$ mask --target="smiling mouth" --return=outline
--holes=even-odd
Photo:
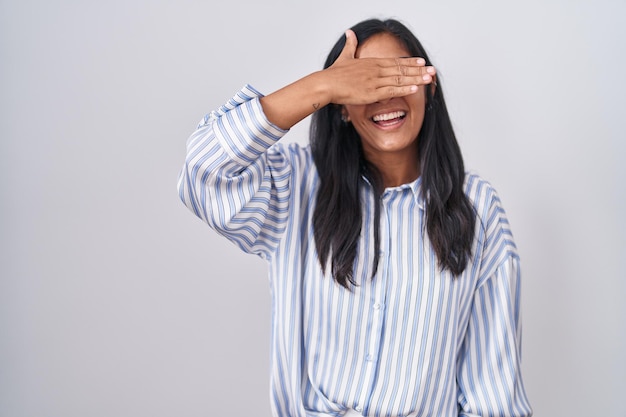
[[[387,126],[395,124],[399,122],[406,117],[406,112],[402,111],[397,111],[388,113],[379,114],[372,117],[371,120],[378,125],[383,126]]]

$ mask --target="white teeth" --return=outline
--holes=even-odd
[[[395,111],[397,112],[393,112],[384,114],[375,115],[372,119],[374,122],[385,121],[393,119],[396,119],[405,116],[406,112],[402,111]]]

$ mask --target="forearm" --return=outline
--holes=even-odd
[[[272,93],[260,99],[263,110],[269,121],[281,128],[287,130],[320,108],[326,105],[330,102],[330,98],[329,89],[325,80],[325,74],[322,70],[311,74]]]

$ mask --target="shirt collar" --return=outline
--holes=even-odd
[[[418,206],[423,211],[426,204],[422,193],[421,181],[422,183],[421,176],[415,180],[409,183],[402,184],[398,186],[385,188],[381,196],[382,197],[390,196],[398,193],[402,193],[408,190],[411,192]],[[362,177],[365,183],[370,187],[372,186],[366,177]]]

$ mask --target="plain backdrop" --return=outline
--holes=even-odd
[[[406,23],[426,46],[437,68],[468,168],[491,181],[499,192],[509,216],[523,261],[523,367],[526,387],[537,416],[624,416],[626,329],[625,289],[626,231],[625,71],[626,9],[625,1],[344,1],[88,1],[0,0],[0,417],[269,416],[269,297],[266,266],[261,259],[243,254],[200,222],[179,202],[175,186],[185,151],[185,142],[202,116],[227,100],[246,82],[267,93],[322,67],[327,52],[346,28],[367,17],[395,17]],[[307,143],[307,119],[284,139]]]

